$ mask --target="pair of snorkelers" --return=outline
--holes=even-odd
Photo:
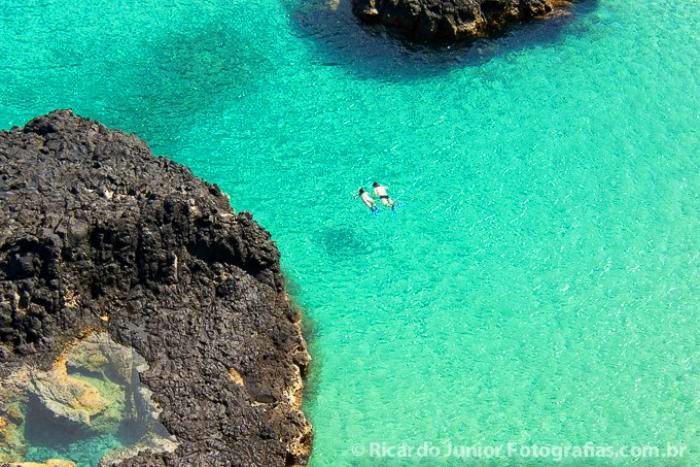
[[[375,181],[372,186],[375,195],[378,196],[383,205],[393,210],[395,207],[395,203],[388,194],[387,188]],[[374,213],[378,213],[378,208],[373,197],[363,188],[359,188],[358,194],[363,203]]]

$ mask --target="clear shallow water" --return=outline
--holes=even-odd
[[[119,457],[119,449],[165,451],[175,449],[173,441],[166,429],[151,415],[158,408],[152,404],[150,391],[140,385],[139,372],[149,369],[144,359],[132,349],[117,344],[105,334],[92,334],[65,351],[55,362],[51,369],[24,368],[18,370],[9,376],[0,389],[0,464],[21,461],[35,461],[41,464],[51,459],[70,460],[81,466],[96,466],[107,452],[114,457]]]
[[[316,14],[294,2],[187,1],[93,2],[89,8],[78,2],[47,1],[0,9],[0,127],[18,126],[34,115],[62,106],[143,136],[155,150],[191,167],[196,174],[221,185],[239,210],[251,210],[276,239],[296,297],[313,323],[312,350],[316,363],[306,408],[316,428],[313,465],[463,465],[468,459],[368,458],[369,443],[497,446],[512,442],[521,445],[597,444],[614,446],[684,444],[691,452],[679,462],[649,459],[647,465],[700,465],[700,291],[700,171],[698,167],[700,83],[698,78],[700,9],[696,3],[603,1],[578,6],[573,20],[539,24],[465,51],[408,51],[399,44],[364,34],[343,14]],[[403,205],[397,213],[371,217],[351,194],[377,179],[387,184]],[[633,459],[596,459],[589,465],[634,465]],[[514,465],[524,459],[497,459],[492,465]]]

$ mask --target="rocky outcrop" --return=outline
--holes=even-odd
[[[60,371],[65,383],[63,371],[86,368],[98,374],[108,362],[115,381],[128,378],[133,366],[118,355],[93,362],[87,355],[56,367],[56,361],[64,350],[93,332],[106,332],[112,340],[138,352],[149,365],[139,375],[161,412],[155,415],[179,444],[174,453],[154,452],[146,447],[122,452],[110,465],[136,466],[181,465],[286,465],[306,463],[310,451],[311,429],[300,408],[302,380],[310,360],[299,327],[300,316],[287,299],[277,250],[268,233],[256,224],[249,213],[233,213],[227,197],[215,186],[197,179],[185,168],[166,159],[153,157],[146,145],[136,137],[111,130],[66,111],[57,111],[0,135],[0,382],[27,365],[46,371]],[[76,412],[56,409],[84,424],[105,409],[103,398],[73,380],[55,396],[76,396]],[[48,394],[57,387],[36,388],[37,394]]]
[[[570,4],[569,0],[352,0],[354,13],[362,20],[368,22],[377,22],[396,29],[412,40],[424,42],[439,41],[451,42],[486,37],[499,33],[511,24],[551,15]]]

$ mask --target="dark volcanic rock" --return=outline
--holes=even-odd
[[[180,444],[174,454],[140,454],[121,465],[266,466],[306,463],[311,441],[311,429],[300,410],[301,380],[309,361],[297,314],[287,300],[277,250],[267,233],[247,213],[233,214],[227,197],[217,187],[197,179],[185,168],[166,159],[153,157],[145,144],[136,137],[117,132],[64,110],[31,120],[24,128],[0,133],[0,378],[5,378],[14,367],[30,362],[46,368],[68,344],[91,331],[106,330],[116,342],[135,348],[151,366],[141,377],[163,410],[159,419]]]
[[[510,24],[548,15],[571,2],[566,0],[352,0],[354,13],[363,20],[369,22],[378,22],[398,29],[410,39],[420,41],[454,41],[484,37],[498,33]]]

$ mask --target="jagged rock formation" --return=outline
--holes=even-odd
[[[50,371],[62,350],[95,331],[107,332],[112,340],[136,350],[150,366],[140,375],[160,409],[159,420],[179,443],[175,453],[160,453],[139,449],[111,458],[110,465],[136,466],[181,465],[287,465],[307,462],[312,430],[300,410],[301,382],[310,360],[299,327],[299,316],[287,299],[279,263],[279,253],[269,236],[247,213],[233,214],[227,197],[215,186],[197,179],[185,168],[166,159],[153,157],[145,144],[136,137],[117,132],[67,111],[57,111],[0,135],[0,381],[26,364]],[[86,401],[85,414],[98,409],[99,398]]]
[[[545,17],[570,4],[569,0],[353,0],[353,12],[361,19],[367,22],[378,22],[397,29],[410,39],[423,42],[438,41],[452,42],[461,40],[485,37],[501,32],[509,25],[539,17]]]

